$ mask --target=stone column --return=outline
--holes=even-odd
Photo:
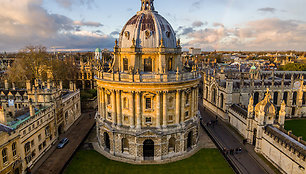
[[[180,101],[181,95],[180,97],[180,92],[181,91],[177,90],[176,97],[176,115],[175,122],[178,126],[180,119]]]
[[[183,124],[185,120],[185,102],[186,104],[185,97],[185,93],[186,92],[182,91],[182,95],[181,108],[181,124]]]
[[[190,102],[191,112],[191,118],[194,117],[195,103],[196,105],[195,91],[193,88],[191,91],[191,98]]]
[[[111,95],[112,109],[112,119],[113,125],[114,127],[117,123],[116,115],[117,117],[116,108],[116,94],[115,90],[113,90]]]
[[[163,94],[163,128],[166,128],[167,126],[167,91],[164,91]]]
[[[132,129],[135,128],[135,97],[136,97],[134,92],[130,93],[132,94],[132,115],[130,121],[130,126]]]
[[[99,98],[101,99],[100,103],[101,101],[100,105],[101,109],[100,108],[101,116],[103,119],[106,119],[105,108],[105,92],[103,88],[101,88],[100,93],[101,97]]]
[[[194,95],[195,99],[195,104],[194,108],[195,106],[195,110],[196,114],[195,112],[196,115],[198,111],[198,98],[199,100],[198,96],[199,94],[198,95],[199,91],[199,90],[196,86],[195,93],[195,97]]]
[[[116,92],[116,99],[117,113],[117,121],[119,126],[123,125],[122,124],[122,112],[121,97],[121,91],[119,90],[117,91]]]
[[[136,128],[139,129],[141,128],[141,92],[137,92],[136,95],[136,111],[137,123]]]
[[[98,112],[100,115],[101,117],[101,92],[100,88],[97,88],[97,100],[98,108]]]
[[[160,91],[157,92],[156,101],[156,127],[159,128],[161,127],[160,120],[161,122],[161,102],[160,95]]]

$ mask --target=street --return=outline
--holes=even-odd
[[[94,118],[95,112],[91,112],[87,113],[83,113],[81,117],[71,126],[69,130],[60,136],[60,139],[64,137],[66,137],[69,139],[69,143],[62,149],[56,149],[57,144],[59,141],[38,161],[32,170],[32,173],[37,174],[59,174],[63,170],[65,166],[83,141],[85,139],[95,123],[95,119]]]
[[[200,101],[199,106],[200,112],[203,118],[202,122],[204,126],[211,135],[215,140],[215,141],[219,143],[222,148],[226,148],[227,150],[241,148],[243,152],[237,153],[232,154],[232,156],[229,152],[226,156],[233,164],[237,168],[239,173],[248,174],[260,174],[269,173],[271,174],[275,172],[256,155],[253,149],[250,145],[246,145],[246,146],[242,144],[242,139],[239,139],[239,136],[233,131],[229,128],[227,126],[221,119],[218,119],[218,123],[207,127],[207,123],[212,122],[210,121],[216,120],[216,115],[210,112],[205,110],[201,102]]]

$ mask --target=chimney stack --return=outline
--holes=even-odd
[[[5,85],[5,90],[8,90],[9,89],[9,85],[8,80],[6,80],[4,81]]]
[[[63,81],[60,81],[59,83],[60,87],[60,90],[63,90]]]
[[[31,91],[31,82],[32,81],[28,80],[26,82],[26,88],[28,92]]]
[[[30,111],[30,115],[31,117],[35,116],[35,109],[33,105],[31,98],[29,102],[30,103],[29,107]]]
[[[7,121],[7,119],[5,115],[4,108],[3,110],[2,106],[0,106],[0,123],[5,124]]]

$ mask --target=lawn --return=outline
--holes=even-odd
[[[168,164],[158,165],[134,165],[118,162],[112,161],[106,158],[97,152],[92,150],[81,150],[76,153],[67,168],[65,169],[64,174],[88,174],[86,173],[95,174],[116,174],[122,173],[127,174],[131,173],[135,174],[139,173],[144,174],[178,174],[176,173],[185,174],[189,173],[194,174],[230,174],[234,173],[227,162],[225,161],[220,152],[216,149],[201,149],[198,153],[187,159],[180,161]]]
[[[303,136],[303,140],[305,140],[306,142],[306,119],[299,119],[295,120],[287,120],[285,123],[285,129],[288,130],[292,130],[293,134],[299,137],[299,136]]]

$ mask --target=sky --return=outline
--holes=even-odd
[[[181,42],[184,49],[191,47],[200,48],[204,50],[262,51],[263,50],[272,51],[293,50],[306,51],[306,0],[155,0],[154,4],[156,11],[168,20],[176,32],[176,36],[181,39]],[[140,8],[140,0],[0,0],[0,52],[12,52],[17,51],[29,45],[39,45],[46,46],[50,51],[57,50],[69,50],[82,51],[93,50],[96,48],[103,48],[112,49],[114,45],[115,39],[119,38],[119,33],[125,24]]]

